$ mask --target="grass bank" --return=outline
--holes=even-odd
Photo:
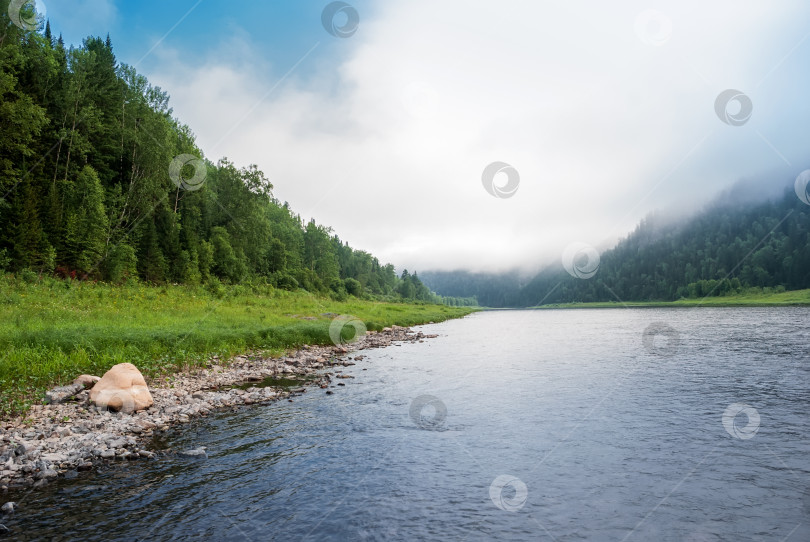
[[[790,291],[776,293],[758,292],[747,292],[729,296],[713,297],[690,299],[682,299],[670,302],[649,301],[645,302],[605,302],[583,303],[570,303],[545,305],[535,308],[542,309],[569,308],[615,308],[638,307],[695,307],[699,306],[716,307],[751,306],[810,306],[810,289]]]
[[[204,287],[131,285],[119,286],[46,279],[30,283],[10,276],[0,277],[0,415],[24,411],[51,386],[67,383],[81,373],[100,375],[115,363],[128,362],[136,364],[147,377],[158,377],[202,363],[214,354],[225,358],[250,350],[262,350],[274,355],[304,344],[330,344],[329,327],[334,315],[349,314],[361,320],[369,330],[378,330],[394,324],[408,326],[460,317],[470,313],[474,309],[424,304],[387,303],[352,298],[342,302],[316,296],[302,291],[292,292],[265,287],[236,286],[210,291]],[[352,326],[345,326],[344,334],[351,333]]]

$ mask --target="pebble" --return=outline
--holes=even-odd
[[[199,447],[199,448],[178,452],[178,455],[185,457],[190,457],[203,459],[207,459],[207,456],[205,447]]]
[[[308,378],[310,384],[325,388],[331,381],[330,375],[319,372],[325,365],[334,371],[334,367],[354,365],[351,357],[340,356],[349,352],[345,347],[307,345],[280,358],[265,358],[258,355],[236,356],[226,364],[216,356],[210,359],[206,367],[172,375],[149,385],[155,402],[148,410],[132,414],[114,413],[95,408],[87,402],[87,393],[81,390],[68,402],[52,393],[52,403],[32,406],[25,416],[3,421],[0,431],[0,490],[5,491],[28,487],[40,488],[59,476],[76,478],[79,471],[88,471],[104,461],[119,459],[150,459],[156,454],[140,448],[152,438],[152,431],[167,431],[172,425],[189,422],[216,409],[234,408],[249,404],[261,404],[290,398],[292,393],[305,393],[306,387],[293,390],[270,387],[255,387],[245,390],[233,387],[248,382],[260,382],[268,378]],[[397,342],[416,342],[430,336],[393,325],[389,332],[370,332],[349,346],[353,351],[389,346]],[[186,451],[186,457],[207,458],[204,448]],[[356,362],[365,356],[354,356]]]
[[[58,477],[58,472],[52,469],[46,469],[41,471],[37,474],[37,478],[45,480],[45,479],[49,479]]]
[[[16,503],[12,502],[8,502],[6,503],[0,507],[0,511],[1,511],[6,514],[10,514],[14,512]]]

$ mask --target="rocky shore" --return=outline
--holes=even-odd
[[[239,356],[226,363],[213,357],[205,367],[174,375],[165,381],[147,383],[155,402],[149,409],[130,414],[99,409],[88,401],[88,391],[81,391],[63,404],[34,405],[25,416],[0,423],[0,492],[23,487],[41,487],[60,477],[75,478],[79,472],[92,469],[106,462],[155,458],[156,453],[148,449],[148,442],[154,433],[224,408],[272,402],[306,392],[308,387],[317,386],[332,395],[332,379],[344,378],[341,367],[352,365],[364,357],[355,355],[356,351],[389,346],[398,342],[415,342],[434,337],[399,326],[393,326],[380,332],[370,332],[353,343],[337,346],[305,346],[280,358],[266,358],[256,355]],[[204,455],[204,450],[186,450],[178,453],[188,455]],[[293,386],[280,386],[282,379],[286,385],[295,380]]]

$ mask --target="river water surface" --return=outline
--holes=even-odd
[[[294,401],[219,413],[167,434],[161,444],[177,449],[207,446],[208,460],[173,457],[118,466],[60,482],[44,490],[5,497],[19,502],[18,513],[2,520],[19,540],[424,540],[787,541],[810,541],[810,309],[804,308],[649,309],[492,311],[422,328],[441,336],[427,341],[362,352],[367,358],[344,371],[354,377],[328,395],[316,387]]]

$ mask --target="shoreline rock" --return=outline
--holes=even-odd
[[[145,410],[153,405],[154,401],[143,376],[137,368],[132,363],[121,363],[111,367],[89,391],[89,401],[98,407],[129,413]]]
[[[310,386],[329,387],[335,374],[327,369],[356,364],[347,354],[352,351],[384,347],[403,342],[418,342],[438,336],[414,332],[410,328],[393,326],[382,332],[371,332],[352,343],[335,346],[318,346],[306,345],[279,358],[265,358],[252,354],[237,356],[225,364],[215,355],[205,367],[174,374],[161,381],[149,382],[148,390],[154,402],[149,408],[130,413],[109,411],[91,404],[86,386],[94,384],[97,377],[83,375],[74,381],[74,387],[81,384],[82,389],[63,401],[33,406],[25,416],[0,422],[0,492],[29,487],[41,487],[61,476],[75,477],[77,471],[87,471],[109,462],[155,458],[156,452],[147,449],[154,433],[221,410],[246,405],[265,404],[304,393]],[[298,380],[292,387],[273,386],[274,380]],[[364,358],[359,355],[353,358],[358,361]]]

